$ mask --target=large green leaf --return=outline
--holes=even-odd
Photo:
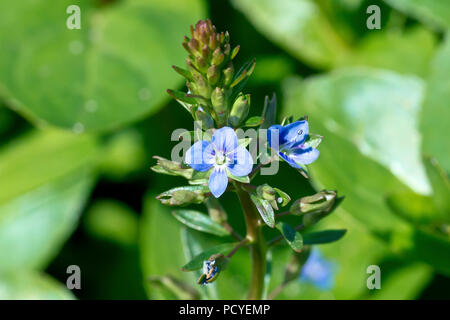
[[[423,138],[423,152],[436,158],[447,173],[450,172],[450,143],[448,137],[448,127],[450,116],[450,108],[448,104],[450,100],[450,38],[447,34],[447,38],[432,61],[430,75],[427,81],[427,90],[420,119],[420,127]],[[450,2],[446,2],[450,6]]]
[[[244,13],[255,26],[259,30],[270,38],[274,42],[288,51],[297,58],[304,60],[316,66],[323,67],[330,67],[348,54],[349,48],[337,32],[316,3],[310,0],[299,0],[295,1],[289,0],[234,0],[232,2],[235,7]]]
[[[409,14],[419,20],[430,25],[444,30],[450,28],[450,2],[445,0],[384,0],[388,3],[395,8],[407,14]]]
[[[34,131],[18,139],[0,151],[0,178],[3,182],[0,188],[0,271],[15,269],[19,267],[24,269],[44,267],[55,254],[74,229],[77,223],[80,213],[92,187],[93,179],[92,165],[95,159],[95,140],[89,137],[79,137],[59,131],[39,132]]]
[[[52,131],[31,131],[24,136],[11,142],[0,150],[0,179],[3,183],[0,186],[0,204],[5,202],[13,198],[73,172],[84,166],[91,164],[95,159],[97,150],[95,139],[85,135],[79,136],[58,130]]]
[[[431,189],[427,180],[421,159],[420,146],[420,136],[418,130],[418,115],[423,94],[423,84],[418,78],[403,76],[387,71],[360,68],[356,69],[343,69],[325,76],[316,77],[304,82],[291,81],[286,85],[288,102],[287,112],[295,115],[308,114],[313,131],[325,136],[320,148],[321,155],[311,168],[313,177],[318,185],[338,190],[347,197],[342,206],[370,230],[389,243],[392,250],[409,255],[414,258],[425,261],[444,273],[450,273],[450,262],[445,257],[450,253],[449,242],[421,230],[416,229],[391,211],[385,202],[386,194],[413,190],[418,193],[430,193]]]
[[[45,267],[58,251],[76,227],[80,213],[92,187],[91,171],[79,171],[68,176],[47,184],[5,203],[0,206],[0,271],[13,270],[19,267],[25,269]]]
[[[70,300],[75,298],[73,294],[64,286],[45,274],[34,272],[20,270],[12,273],[0,274],[0,300]]]
[[[167,97],[164,89],[176,86],[181,82],[180,77],[169,67],[173,64],[182,64],[185,53],[181,45],[183,35],[188,32],[188,26],[203,16],[203,2],[199,0],[128,0],[118,1],[111,5],[99,5],[101,1],[83,0],[75,2],[67,0],[50,2],[43,0],[24,0],[10,3],[4,1],[0,2],[0,37],[2,41],[2,49],[0,53],[0,94],[9,100],[9,104],[21,113],[40,124],[48,123],[77,131],[109,129],[156,111]],[[67,6],[77,4],[81,10],[81,29],[70,30],[66,28]]]

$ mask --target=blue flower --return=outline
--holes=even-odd
[[[302,281],[310,283],[322,290],[329,290],[333,288],[334,282],[334,264],[331,262],[323,258],[319,250],[314,248],[311,253],[306,262],[302,268],[300,276],[300,281]]]
[[[298,169],[302,169],[302,165],[306,165],[311,163],[317,159],[319,155],[319,151],[306,143],[309,133],[308,121],[302,120],[286,125],[287,126],[275,125],[269,127],[267,134],[268,143],[271,148],[278,152],[279,156],[287,162],[291,166]]]
[[[253,165],[253,160],[249,152],[243,147],[238,145],[238,140],[236,134],[232,128],[228,127],[224,127],[215,131],[212,137],[211,141],[202,140],[195,143],[188,149],[186,153],[185,162],[195,170],[204,172],[213,169],[210,175],[208,184],[211,192],[217,198],[221,196],[226,190],[228,183],[228,175],[239,177],[247,176],[251,172]]]

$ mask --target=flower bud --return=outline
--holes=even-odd
[[[226,120],[228,115],[228,108],[226,99],[225,90],[222,88],[216,87],[213,91],[211,95],[211,100],[214,112],[216,113],[217,117],[218,125],[220,126],[226,124]]]
[[[234,69],[233,64],[230,63],[227,68],[223,70],[224,78],[224,84],[225,86],[229,86],[232,82],[234,74]]]
[[[169,160],[158,156],[154,156],[153,158],[157,159],[157,164],[150,168],[154,171],[160,173],[172,175],[182,176],[188,179],[192,178],[193,170],[194,169],[185,167],[180,163],[172,161]]]
[[[230,122],[233,127],[237,127],[247,116],[249,112],[250,104],[250,96],[249,94],[245,95],[240,94],[238,97],[235,101],[231,109],[230,116]]]
[[[313,214],[326,212],[332,208],[334,204],[336,197],[336,191],[323,190],[311,196],[307,196],[297,200],[293,203],[290,209],[290,212],[295,215],[309,214]]]
[[[207,74],[207,78],[209,82],[209,84],[213,86],[216,85],[219,80],[220,76],[220,71],[216,65],[214,63],[212,66],[208,68]]]
[[[258,186],[256,191],[259,196],[266,200],[271,201],[275,200],[276,198],[276,191],[272,187],[267,184],[263,184],[265,185]]]
[[[171,206],[180,206],[187,205],[192,203],[199,204],[203,202],[206,198],[205,193],[209,190],[207,190],[202,186],[189,186],[187,187],[179,187],[172,189],[160,194],[156,198],[163,204]]]

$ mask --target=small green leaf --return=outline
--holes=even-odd
[[[303,243],[306,245],[323,244],[333,242],[338,240],[342,238],[345,234],[347,230],[343,229],[339,229],[341,230],[328,230],[309,233],[303,234]]]
[[[302,235],[298,232],[291,226],[288,224],[284,222],[280,222],[276,224],[276,228],[279,230],[286,241],[289,245],[294,251],[299,252],[302,250],[303,246],[303,240]]]
[[[193,97],[189,96],[184,92],[175,90],[167,89],[167,93],[175,99],[185,103],[193,105],[197,104],[197,99]]]
[[[228,231],[223,227],[219,224],[215,222],[208,216],[200,212],[192,210],[177,210],[172,212],[175,218],[187,226],[191,228],[199,231],[208,233],[213,234],[219,236],[224,236],[229,235]]]
[[[244,125],[246,127],[255,127],[261,125],[264,121],[262,117],[260,116],[254,116],[248,119],[247,119]]]
[[[273,228],[275,225],[275,220],[274,213],[273,209],[268,200],[265,200],[253,194],[251,194],[251,199],[255,205],[264,222],[270,227]]]
[[[203,262],[203,261],[207,260],[214,254],[225,254],[232,250],[236,245],[236,243],[228,243],[220,245],[211,248],[199,254],[192,259],[192,260],[182,267],[182,271],[188,272],[190,271],[194,271],[202,268]]]

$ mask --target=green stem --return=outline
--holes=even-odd
[[[266,247],[265,240],[262,234],[261,227],[259,221],[259,215],[248,193],[241,187],[241,183],[236,182],[237,195],[238,195],[244,213],[247,231],[246,237],[249,242],[250,251],[252,263],[252,273],[249,291],[248,295],[248,299],[254,300],[258,300],[262,299],[264,288],[264,278],[266,270]]]

